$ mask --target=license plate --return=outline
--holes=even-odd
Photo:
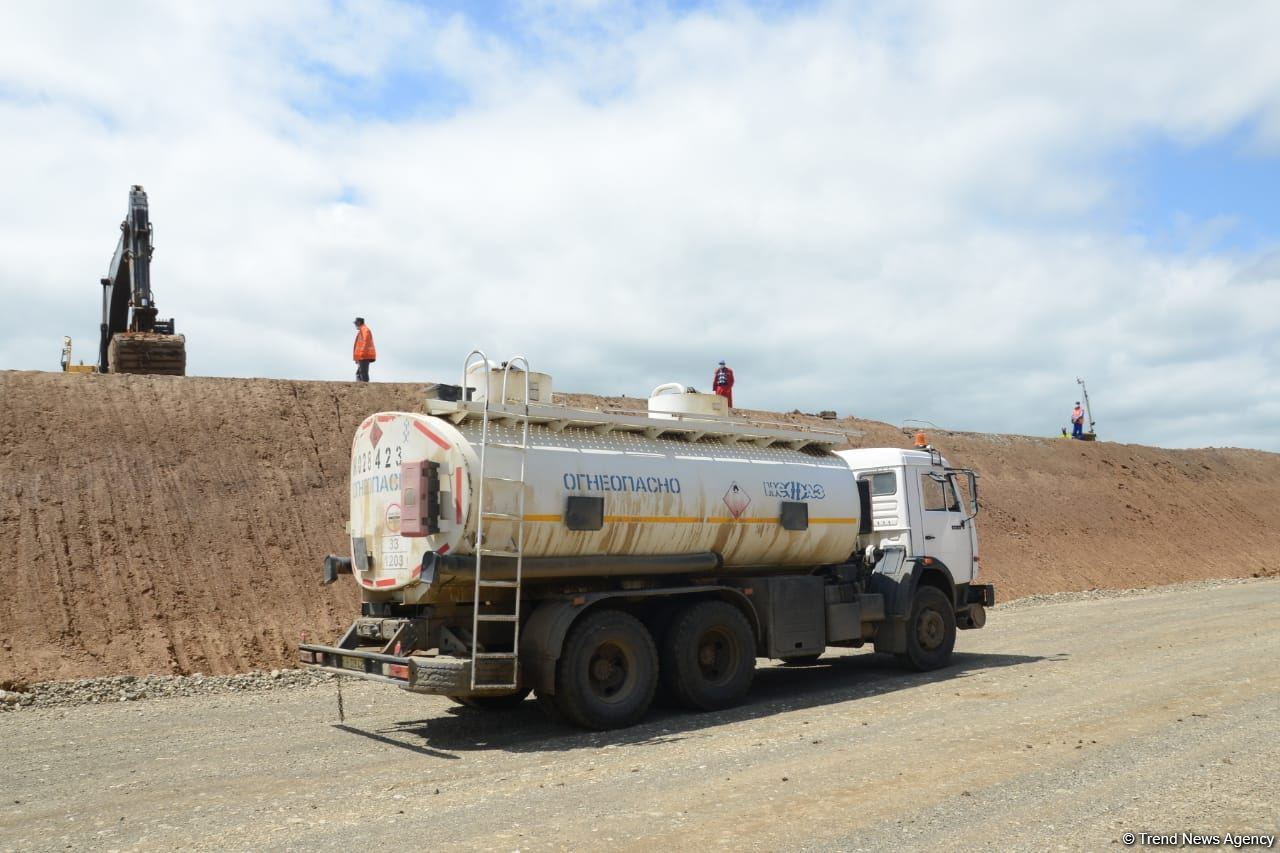
[[[348,657],[343,656],[341,660],[341,664],[343,668],[360,672],[365,672],[365,662],[362,658]]]

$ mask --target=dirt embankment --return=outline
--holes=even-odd
[[[319,587],[320,558],[344,551],[349,442],[357,425],[370,411],[418,409],[423,386],[0,372],[0,578],[0,683],[119,674],[229,672],[291,665],[300,634],[331,640],[357,610],[358,594],[350,582]],[[1280,565],[1280,529],[1270,522],[1280,513],[1280,455],[1240,450],[1171,451],[1136,446],[992,435],[935,433],[931,437],[954,462],[979,469],[984,507],[979,523],[983,572],[1004,597],[1096,587],[1130,587],[1212,577],[1274,575]],[[887,425],[847,418],[836,423],[856,446],[902,445],[903,435]],[[834,426],[798,414],[767,418]]]

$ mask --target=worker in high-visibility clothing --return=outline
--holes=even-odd
[[[1083,439],[1083,426],[1085,415],[1081,404],[1078,400],[1071,414],[1072,428],[1072,439]]]
[[[721,359],[713,377],[712,389],[714,393],[725,398],[728,406],[732,409],[733,403],[733,388],[735,380],[733,370],[726,366],[726,362]]]
[[[353,360],[357,363],[356,382],[369,382],[369,365],[376,360],[376,350],[372,333],[362,317],[358,317],[353,321],[357,331],[353,349]]]

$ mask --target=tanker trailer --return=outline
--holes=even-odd
[[[946,665],[958,628],[981,628],[994,590],[976,583],[976,476],[950,467],[935,450],[834,451],[845,435],[727,418],[717,397],[669,385],[654,390],[648,412],[578,410],[552,404],[550,376],[530,373],[523,358],[496,367],[473,352],[459,386],[440,386],[421,412],[383,412],[366,417],[353,438],[350,489],[350,555],[325,558],[325,583],[351,573],[362,592],[361,614],[333,646],[304,644],[299,649],[303,665],[451,698],[482,710],[510,707],[533,693],[549,715],[600,730],[631,725],[645,714],[659,685],[682,706],[715,710],[740,702],[750,686],[757,656],[799,664],[816,660],[828,646],[874,646],[923,671]]]

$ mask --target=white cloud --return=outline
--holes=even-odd
[[[532,4],[516,16],[520,37],[485,30],[459,16],[384,3],[28,8],[14,14],[0,41],[0,161],[10,201],[1,212],[0,297],[24,315],[22,335],[0,342],[0,367],[49,369],[67,332],[85,356],[95,347],[99,288],[131,182],[148,186],[158,239],[153,279],[160,306],[187,333],[192,373],[347,379],[351,315],[368,316],[380,344],[375,379],[451,379],[471,345],[525,354],[565,389],[638,394],[669,378],[704,385],[720,356],[739,369],[741,403],[766,408],[829,408],[887,420],[917,417],[960,428],[1051,433],[1065,423],[1080,373],[1088,378],[1104,437],[1179,445],[1246,444],[1280,450],[1276,367],[1280,272],[1274,259],[1161,250],[1115,228],[1107,205],[1124,186],[1107,165],[1116,152],[1153,133],[1204,141],[1248,124],[1263,151],[1280,148],[1280,56],[1269,44],[1280,14],[1270,3],[1242,4],[1223,16],[1204,4],[918,4],[902,15],[897,7],[831,6],[766,15],[735,5],[682,14],[589,4]],[[346,109],[400,74],[455,80],[466,100],[432,110],[432,91],[412,93],[423,105],[376,119]]]

